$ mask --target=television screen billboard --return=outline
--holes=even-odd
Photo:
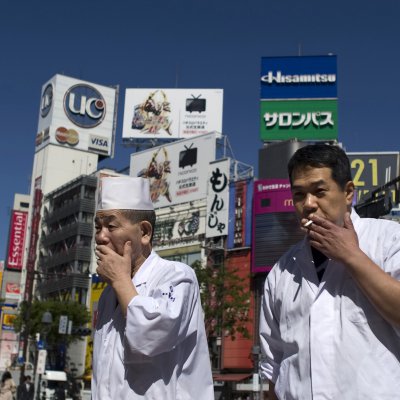
[[[215,131],[222,133],[223,89],[126,89],[123,126],[123,139],[179,139],[189,138]]]
[[[212,133],[196,137],[192,139],[181,140],[161,146],[158,146],[147,150],[132,154],[130,164],[130,176],[141,176],[150,180],[150,187],[152,200],[156,208],[167,206],[200,199],[207,197],[207,173],[210,162],[214,161],[216,156],[216,134]]]

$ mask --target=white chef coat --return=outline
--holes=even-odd
[[[266,279],[260,321],[260,336],[262,352],[261,375],[275,383],[275,390],[279,399],[314,400],[369,400],[391,400],[400,398],[400,330],[384,320],[365,296],[342,264],[330,260],[320,283],[317,277],[309,244],[306,237],[285,254],[274,267]],[[400,225],[391,221],[361,218],[353,210],[351,216],[359,241],[360,248],[378,265],[393,278],[400,280]]]
[[[154,399],[159,400],[212,400],[214,396],[211,368],[197,281],[194,271],[187,265],[162,259],[153,251],[134,276],[133,281],[138,293],[128,305],[127,316],[125,320],[117,301],[115,293],[109,285],[99,299],[98,316],[94,338],[92,393],[92,400]]]

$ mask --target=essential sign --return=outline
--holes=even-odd
[[[27,219],[28,213],[14,210],[12,213],[9,243],[7,262],[7,269],[12,270],[16,270],[21,271],[23,266],[23,259],[25,248],[25,239],[27,224]]]

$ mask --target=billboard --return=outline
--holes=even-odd
[[[284,57],[263,57],[261,63],[261,100],[282,99],[308,99],[337,98],[337,61],[336,56],[332,55],[326,56],[306,56]]]
[[[295,138],[299,140],[332,140],[336,139],[338,134],[337,113],[337,100],[278,100],[276,101],[265,101],[261,102],[260,128],[260,136],[263,141],[276,140],[285,140]]]
[[[229,222],[227,244],[228,249],[248,247],[251,246],[251,231],[252,209],[253,187],[253,179],[249,180],[243,180],[231,183],[230,188]]]
[[[253,210],[253,218],[252,273],[269,271],[284,253],[293,245],[302,239],[304,235],[300,228],[299,222],[295,213],[289,181],[281,179],[257,180],[254,185]]]
[[[117,89],[96,84],[60,75],[56,75],[43,85],[42,89],[38,128],[35,144],[37,152],[49,143],[58,145],[67,148],[72,148],[107,156],[113,156],[115,135]]]
[[[368,198],[371,192],[375,190],[379,187],[394,179],[400,175],[399,156],[400,152],[348,152],[347,155],[350,162],[353,181],[356,188],[357,198],[357,203],[364,198]],[[400,201],[396,197],[396,191],[394,186],[390,192],[392,203],[396,204]]]
[[[162,146],[155,147],[144,151],[132,154],[130,162],[130,176],[139,176],[150,179],[151,197],[155,207],[158,208],[195,200],[207,197],[207,173],[210,162],[214,161],[216,156],[216,134],[212,133],[190,139],[182,140]]]
[[[25,247],[25,239],[27,224],[28,213],[20,211],[12,210],[11,221],[9,241],[7,261],[7,269],[12,270],[16,270],[21,271],[23,266],[23,259]]]
[[[6,284],[6,296],[5,294],[6,299],[19,300],[20,300],[21,295],[20,288],[20,283],[17,283],[9,282],[7,283]]]
[[[208,170],[208,177],[207,182],[208,186],[207,195],[207,213],[206,236],[208,238],[217,237],[228,234],[229,210],[229,189],[230,167],[230,159],[225,159],[210,164]]]
[[[189,138],[215,131],[222,133],[223,89],[126,89],[123,125],[123,139],[180,139]]]
[[[154,229],[153,240],[153,246],[158,250],[156,251],[177,247],[181,247],[200,243],[201,238],[205,233],[206,226],[205,217],[205,209],[200,205],[193,205],[187,204],[182,208],[171,210],[169,209],[167,214],[157,215],[157,222]]]
[[[42,190],[41,188],[42,184],[42,180],[41,176],[35,179],[34,188],[34,195],[32,209],[30,232],[30,236],[28,252],[28,256],[26,265],[26,269],[27,277],[25,283],[25,287],[24,300],[28,302],[32,300],[33,288],[33,275],[35,267],[36,258],[37,254],[37,244],[39,236],[40,223],[41,217],[41,211],[43,196]]]

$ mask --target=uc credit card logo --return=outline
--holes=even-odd
[[[51,83],[46,86],[46,87],[43,92],[41,100],[41,114],[42,118],[44,118],[48,115],[52,105],[53,99],[53,87]]]
[[[80,127],[85,128],[92,128],[98,126],[104,119],[106,112],[106,104],[104,99],[100,92],[93,87],[86,84],[77,84],[68,89],[64,97],[64,107],[65,113],[71,122]]]

